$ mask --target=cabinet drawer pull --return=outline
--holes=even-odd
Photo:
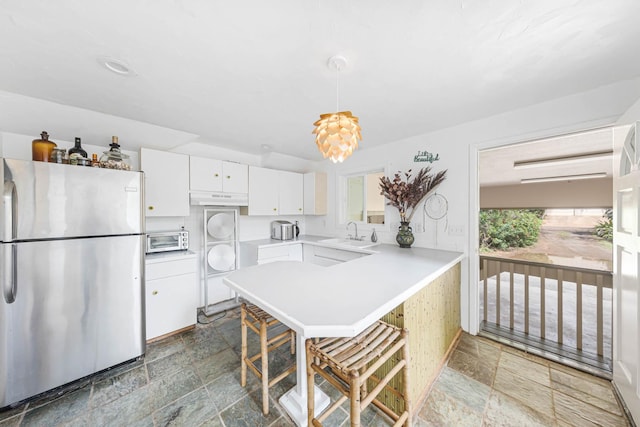
[[[148,206],[148,210],[151,210],[149,211],[154,210],[154,206]]]
[[[219,177],[219,175],[220,174],[216,173],[215,172],[214,177]]]
[[[157,289],[156,291],[155,289],[153,292],[152,290],[152,295],[157,295],[158,293]]]
[[[228,174],[226,178],[229,179],[232,177],[229,175]]]
[[[273,208],[273,211],[277,211],[277,208]]]

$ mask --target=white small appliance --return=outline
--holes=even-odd
[[[185,230],[179,230],[175,231],[148,232],[147,236],[146,243],[146,253],[149,254],[162,252],[179,251],[186,251],[189,247],[189,232]]]

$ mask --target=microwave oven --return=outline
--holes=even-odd
[[[146,245],[146,254],[163,252],[187,250],[189,245],[189,232],[184,230],[180,230],[177,231],[151,232],[147,234]]]

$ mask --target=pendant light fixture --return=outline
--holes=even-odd
[[[315,141],[324,158],[329,158],[335,163],[344,161],[358,146],[358,140],[362,139],[360,126],[358,122],[358,117],[353,116],[350,111],[339,111],[339,74],[341,70],[345,69],[347,62],[346,58],[339,56],[334,56],[329,59],[328,64],[329,68],[336,70],[336,113],[321,114],[319,119],[313,125],[317,127],[312,131],[316,136]]]

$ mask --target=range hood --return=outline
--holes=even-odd
[[[206,192],[190,191],[190,201],[191,205],[204,205],[227,206],[248,206],[248,193],[237,193],[215,192]]]

